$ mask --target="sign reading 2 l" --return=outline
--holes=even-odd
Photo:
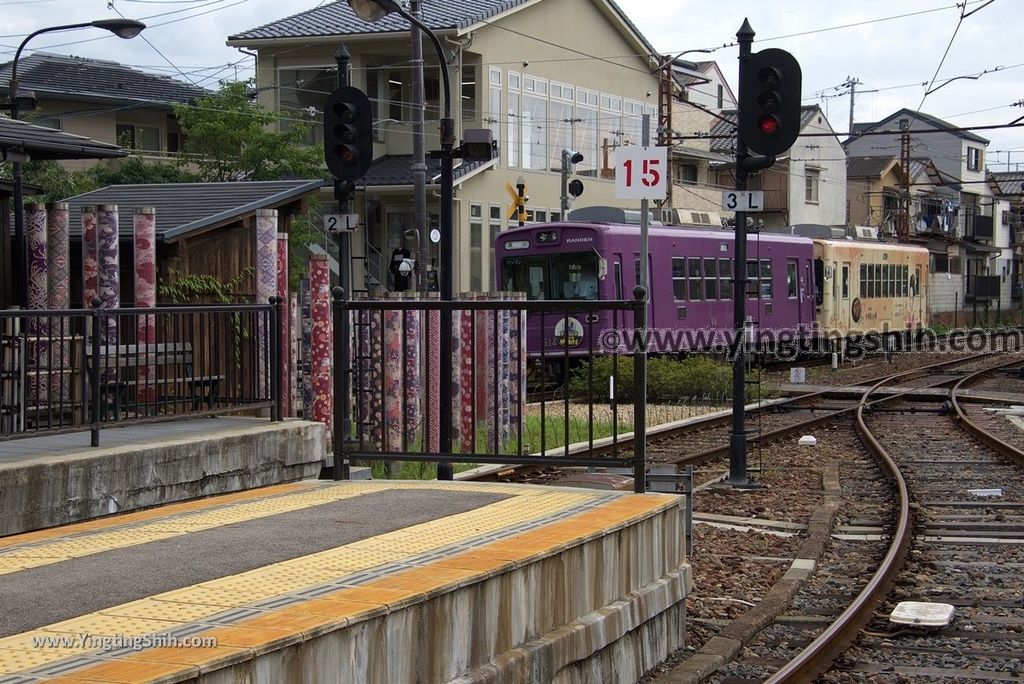
[[[616,199],[665,199],[667,190],[667,148],[655,146],[644,147],[638,146],[625,146],[615,150],[616,162]]]

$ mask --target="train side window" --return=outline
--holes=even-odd
[[[721,298],[729,300],[733,299],[732,266],[733,263],[731,259],[719,259],[719,290]]]
[[[674,299],[678,301],[686,299],[686,270],[684,257],[672,257],[672,278]]]
[[[841,291],[842,299],[849,299],[849,290],[850,268],[849,264],[843,264],[842,268]]]
[[[701,262],[700,258],[691,257],[687,259],[688,263],[689,289],[689,300],[698,301],[702,299],[701,268]]]
[[[882,286],[883,288],[882,297],[891,297],[890,278],[890,264],[882,264]]]
[[[882,264],[874,264],[875,279],[876,283],[875,288],[875,297],[883,297],[882,280]]]
[[[769,298],[773,297],[771,262],[767,260],[762,260],[760,263],[760,279],[761,293],[763,297]]]
[[[866,298],[867,294],[867,268],[866,264],[861,264],[859,271],[860,276],[859,287],[859,296],[862,298]]]
[[[913,282],[913,292],[914,296],[920,296],[921,269],[918,265],[915,269],[915,274]]]
[[[750,260],[747,263],[747,271],[746,296],[749,298],[757,298],[759,290],[758,265],[756,261]]]
[[[797,299],[797,294],[798,283],[797,280],[797,263],[788,260],[787,265],[786,277],[787,289],[787,297],[790,299]]]
[[[704,258],[704,298],[708,300],[713,300],[718,298],[717,275],[717,267],[715,258]]]
[[[824,262],[820,259],[814,259],[814,266],[815,300],[818,306],[823,305],[824,293]]]
[[[622,281],[621,264],[617,260],[614,264],[614,270],[615,296],[616,300],[623,300]]]

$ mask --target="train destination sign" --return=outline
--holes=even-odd
[[[615,199],[645,199],[664,200],[667,195],[667,148],[656,146],[626,146],[616,149]]]

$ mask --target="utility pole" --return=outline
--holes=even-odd
[[[429,261],[429,250],[426,202],[426,175],[424,121],[424,64],[420,30],[412,23],[411,31],[412,49],[411,60],[413,68],[412,72],[413,130],[413,155],[412,172],[414,191],[414,223],[418,235],[415,253],[416,271],[416,290],[422,293],[427,292],[427,265]],[[410,0],[410,14],[420,20],[420,0]]]
[[[855,77],[852,78],[848,77],[846,82],[842,85],[849,87],[850,102],[849,113],[849,124],[848,131],[852,136],[854,123],[854,112],[855,100],[856,86],[862,83]]]
[[[909,243],[910,223],[910,155],[911,150],[910,137],[910,120],[902,117],[899,121],[899,127],[901,132],[900,145],[900,162],[902,169],[900,177],[900,188],[898,201],[897,232],[899,243]]]

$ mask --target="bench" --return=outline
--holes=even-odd
[[[98,370],[100,375],[101,413],[112,410],[115,421],[120,419],[122,411],[133,409],[137,412],[175,404],[182,400],[191,401],[192,411],[198,411],[203,404],[210,410],[219,401],[220,385],[225,375],[195,375],[193,367],[193,344],[180,342],[143,345],[100,345],[99,350]],[[148,387],[153,387],[154,397],[133,401],[132,395]],[[92,346],[88,344],[86,350],[88,366],[87,380],[91,380],[94,361]],[[138,378],[141,368],[150,368],[153,375],[148,378]],[[169,394],[175,390],[186,390],[180,394]]]

